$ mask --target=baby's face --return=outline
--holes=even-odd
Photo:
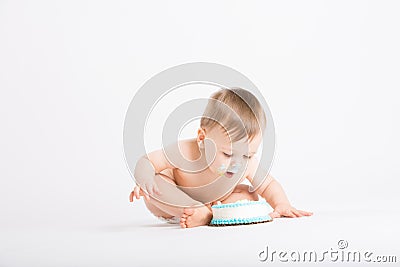
[[[246,138],[236,142],[231,142],[229,137],[225,130],[221,127],[215,127],[206,133],[206,138],[204,151],[205,151],[207,161],[209,165],[209,169],[214,173],[220,176],[224,175],[229,178],[233,177],[234,174],[244,170],[247,165],[249,160],[251,160],[258,149],[262,140],[261,134],[259,134],[250,141]]]

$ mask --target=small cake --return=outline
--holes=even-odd
[[[268,204],[264,199],[258,200],[260,201],[241,200],[234,203],[221,204],[213,205],[212,207],[213,217],[209,225],[212,226],[220,226],[239,225],[260,223],[272,221],[272,218],[268,215],[270,206]]]

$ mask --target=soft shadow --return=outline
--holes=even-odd
[[[180,228],[180,225],[178,224],[160,223],[162,224],[159,223],[157,224],[141,224],[136,226],[141,227],[149,227],[166,228]]]
[[[180,224],[176,224],[162,223],[164,222],[158,223],[150,223],[142,224],[144,223],[131,222],[133,223],[122,224],[106,225],[97,227],[96,226],[94,230],[92,227],[92,230],[103,232],[130,232],[139,230],[142,228],[157,228],[161,229],[168,228],[180,228]]]

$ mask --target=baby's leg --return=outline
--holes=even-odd
[[[153,198],[148,199],[147,201],[144,197],[145,204],[149,211],[153,214],[158,217],[163,217],[167,219],[171,218],[175,216],[180,217],[183,212],[183,208],[179,208],[167,205]],[[168,169],[161,171],[162,177],[169,182],[175,184],[175,183],[171,177],[173,176],[172,170]]]
[[[156,201],[152,199],[148,200],[144,199],[145,204],[148,209],[151,213],[157,217],[162,217],[166,219],[169,219],[174,217],[174,215],[171,215],[171,214],[164,211],[159,208],[154,204],[152,204]]]
[[[251,193],[249,191],[249,186],[244,184],[241,184],[237,185],[230,195],[220,202],[223,204],[227,203],[231,203],[235,202],[239,200],[246,200],[244,199],[256,201],[259,200],[259,196],[258,195],[255,191]]]
[[[169,219],[174,217],[179,218],[184,213],[186,209],[182,207],[178,207],[166,204],[161,201],[154,198],[150,196],[150,200],[145,199],[145,203],[147,207],[154,215],[158,217],[160,216]],[[159,174],[161,175],[156,176],[156,180],[160,181],[157,183],[162,194],[163,188],[159,186],[163,185],[165,188],[167,182],[173,185],[176,185],[173,178],[173,173],[171,169],[166,169]],[[177,191],[174,192],[175,196],[180,198],[185,203],[191,203],[190,206],[197,206],[202,203],[190,198],[187,194],[179,190],[181,189],[176,188]],[[164,180],[164,182],[161,182],[160,179]],[[184,226],[181,224],[182,228]]]
[[[174,217],[180,218],[180,224],[182,228],[186,228],[199,226],[208,224],[211,220],[212,216],[211,207],[210,205],[205,205],[200,202],[190,198],[186,193],[177,189],[176,193],[179,194],[179,198],[186,203],[194,203],[189,205],[194,207],[192,208],[181,208],[165,204],[162,202],[151,197],[150,200],[145,200],[145,203],[148,209],[157,217],[161,216],[167,219],[170,219]],[[156,176],[174,185],[176,184],[173,179],[173,173],[171,169],[166,169],[160,173],[161,175]],[[161,192],[164,191],[160,187],[162,183],[158,183],[159,187]],[[174,196],[178,198],[178,195]]]

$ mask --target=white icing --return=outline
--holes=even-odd
[[[268,204],[265,203],[267,202],[252,201],[255,203],[250,205],[245,205],[233,207],[213,208],[212,207],[213,215],[213,219],[243,219],[269,215],[267,214],[269,213]],[[242,200],[236,203],[249,202],[248,200]]]

